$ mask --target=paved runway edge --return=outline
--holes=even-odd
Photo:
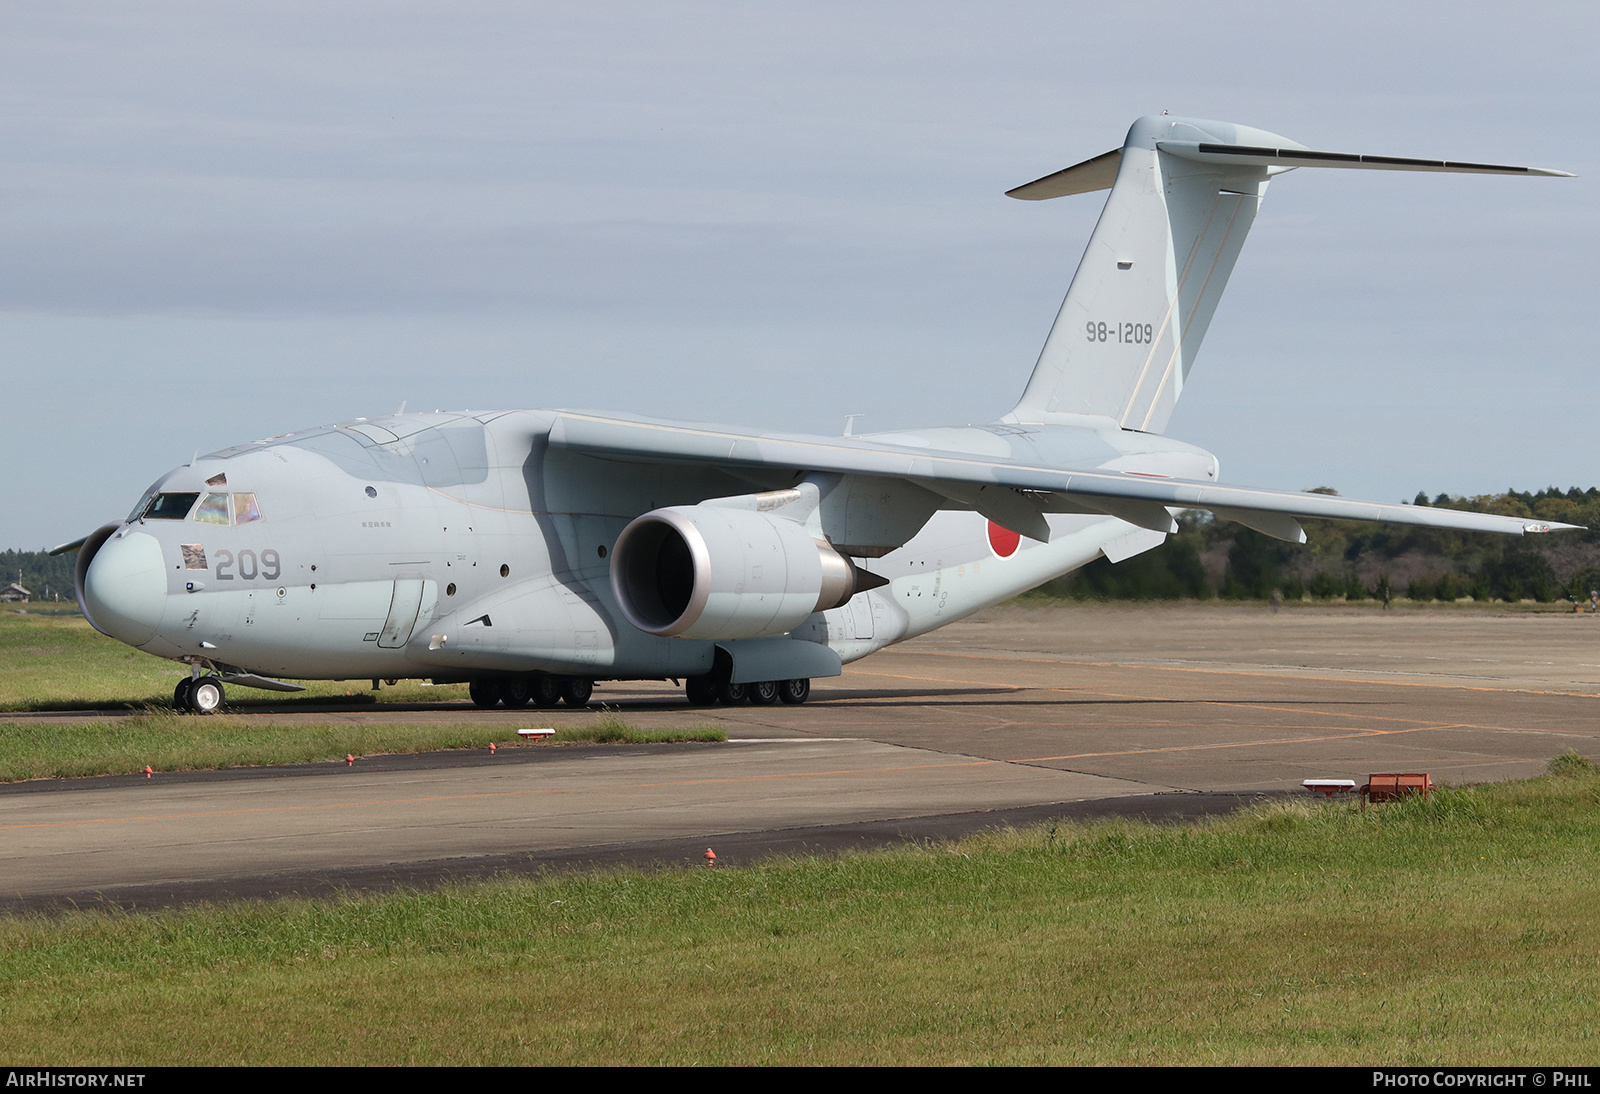
[[[458,857],[331,870],[304,871],[22,896],[0,896],[0,914],[53,913],[75,910],[151,911],[195,904],[292,898],[325,899],[385,892],[427,889],[449,884],[619,868],[705,868],[702,857],[708,845],[716,850],[719,869],[750,865],[779,856],[831,855],[958,839],[986,831],[1042,825],[1054,820],[1080,821],[1120,819],[1182,824],[1291,796],[1285,792],[1228,793],[1164,792],[1051,803],[1023,807],[753,832],[710,833],[694,839],[680,838],[492,855]]]

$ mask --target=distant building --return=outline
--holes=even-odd
[[[18,583],[13,582],[0,591],[0,602],[29,602],[33,593]]]

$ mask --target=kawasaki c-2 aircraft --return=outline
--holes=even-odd
[[[174,693],[179,706],[205,713],[221,705],[225,683],[297,691],[287,679],[416,678],[467,683],[477,705],[585,704],[596,680],[684,679],[690,703],[804,702],[813,678],[839,675],[842,664],[954,621],[1104,556],[1115,563],[1155,547],[1176,529],[1173,512],[1198,508],[1292,543],[1306,540],[1297,517],[1371,520],[1516,534],[1570,527],[1496,516],[1221,485],[1214,455],[1163,434],[1271,177],[1301,167],[1542,175],[1563,173],[1530,168],[1314,151],[1271,133],[1227,123],[1153,115],[1134,122],[1122,147],[1009,192],[1030,201],[1110,188],[1111,194],[1017,406],[993,423],[841,437],[791,435],[570,410],[419,414],[363,419],[247,443],[199,458],[160,477],[127,517],[57,551],[77,549],[78,602],[95,628],[134,647],[190,666]]]

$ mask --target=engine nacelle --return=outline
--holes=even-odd
[[[641,515],[626,527],[615,544],[610,570],[612,590],[631,624],[653,635],[705,639],[757,638],[787,633],[814,612],[845,604],[856,591],[856,569],[849,560],[794,521],[751,510],[695,505],[667,507]]]

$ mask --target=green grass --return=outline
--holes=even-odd
[[[159,772],[307,762],[377,754],[488,747],[491,742],[521,745],[512,727],[502,724],[463,723],[339,724],[280,723],[258,718],[218,715],[206,717],[154,711],[111,720],[55,724],[0,722],[0,781],[137,772],[149,765]],[[727,741],[727,732],[711,725],[654,731],[637,730],[608,711],[592,722],[561,727],[553,738],[554,742],[643,743]]]
[[[1600,775],[1565,764],[1559,777],[1459,790],[1361,811],[1346,805],[1298,802],[1194,826],[1063,824],[899,851],[726,868],[557,876],[369,898],[254,904],[150,914],[91,912],[0,920],[0,1055],[15,1065],[213,1063],[720,1063],[1579,1064],[1600,1061],[1600,917],[1595,917]]]
[[[595,722],[559,728],[552,739],[559,742],[626,743],[636,744],[700,742],[705,743],[725,742],[728,738],[726,731],[720,727],[705,726],[642,730],[630,725],[613,711],[605,711]]]

